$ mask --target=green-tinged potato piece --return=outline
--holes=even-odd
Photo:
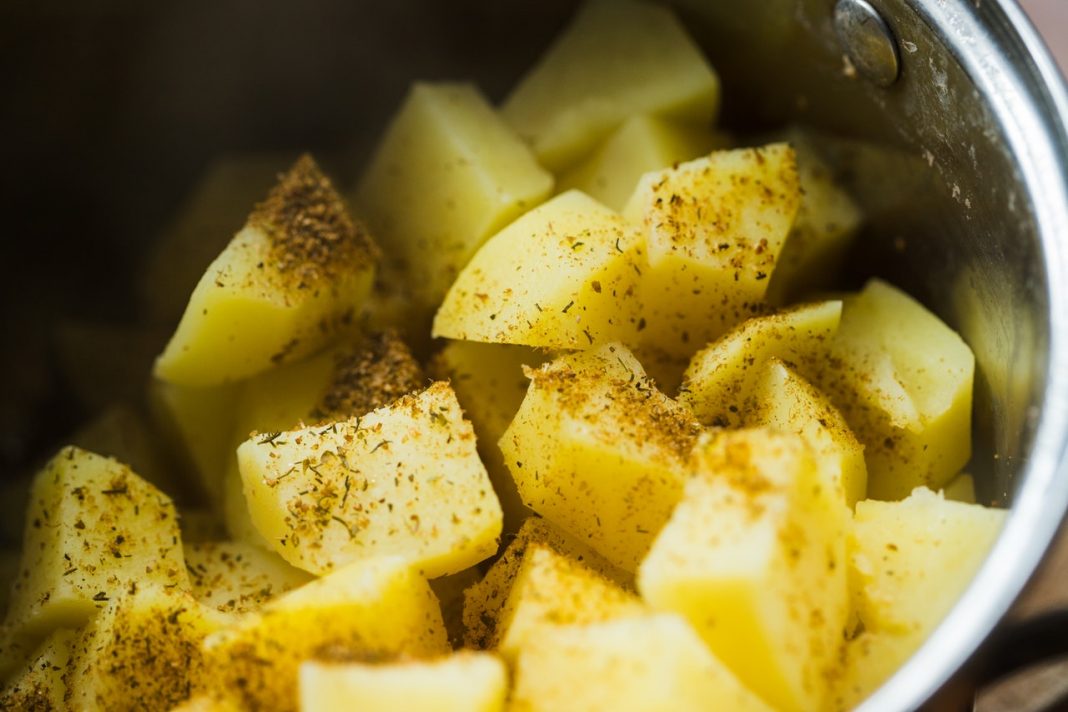
[[[828,301],[792,308],[779,313],[747,320],[694,355],[686,372],[680,394],[680,401],[690,406],[702,422],[720,427],[739,427],[760,404],[757,389],[767,361],[775,356],[790,365],[805,364],[809,372],[825,361],[841,316],[842,305],[841,301]]]
[[[471,422],[476,434],[478,449],[502,506],[505,533],[514,533],[530,513],[520,498],[514,481],[504,462],[499,441],[514,417],[526,393],[529,382],[523,371],[524,366],[537,367],[547,359],[542,353],[526,347],[451,340],[435,357],[429,368],[436,378],[449,380],[467,417]]]
[[[642,113],[668,117],[708,127],[717,113],[720,96],[719,78],[670,10],[656,5],[630,0],[595,0],[586,4],[506,100],[501,110],[505,118],[532,145],[540,163],[559,173],[589,152],[628,117]]]
[[[918,486],[939,488],[960,471],[971,455],[971,422],[974,357],[968,345],[940,319],[906,294],[880,280],[872,280],[857,295],[847,298],[829,360],[810,377],[841,412],[864,447],[868,473],[868,496],[877,499],[902,499]]]
[[[205,637],[219,628],[223,618],[214,611],[199,605],[188,591],[156,585],[131,585],[116,594],[72,642],[70,659],[64,678],[72,710],[167,710],[202,690],[213,673],[200,650]]]
[[[676,163],[692,160],[708,153],[715,148],[726,148],[727,138],[705,127],[642,114],[630,117],[604,141],[595,153],[560,176],[556,191],[563,192],[572,189],[580,190],[614,210],[622,211],[643,174],[669,167]]]
[[[941,490],[945,499],[959,502],[967,504],[977,504],[974,480],[970,474],[964,473],[960,473],[946,484]]]
[[[256,436],[239,446],[238,460],[252,522],[274,550],[293,565],[319,575],[353,561],[384,555],[403,556],[430,578],[461,571],[496,552],[503,515],[484,467],[478,457],[473,431],[448,384],[440,381],[417,395],[407,396],[370,414],[331,424]]]
[[[694,450],[694,476],[687,482],[685,494],[639,569],[638,586],[644,600],[657,609],[680,613],[691,623],[712,651],[751,689],[778,710],[820,710],[827,693],[826,675],[836,659],[849,613],[845,558],[845,525],[848,511],[837,494],[822,488],[818,469],[807,447],[799,437],[756,429],[718,432],[703,439]]]
[[[508,689],[508,673],[502,661],[492,654],[463,651],[433,661],[410,661],[382,664],[347,663],[339,664],[308,662],[300,667],[300,700],[302,712],[349,712],[357,700],[360,712],[395,712],[399,710],[418,710],[422,712],[503,712]]]
[[[72,629],[60,628],[48,635],[32,655],[26,665],[12,676],[0,692],[0,709],[31,711],[66,710],[66,686],[62,677],[70,657],[72,643],[77,633]]]
[[[438,602],[426,581],[401,558],[378,558],[356,562],[282,596],[230,626],[208,637],[204,642],[205,655],[213,667],[215,689],[238,693],[246,710],[296,710],[298,706],[298,667],[306,660],[337,661],[385,661],[401,656],[428,657],[449,651]]]
[[[642,258],[638,232],[617,214],[578,191],[569,191],[530,211],[489,239],[464,269],[448,293],[434,320],[433,336],[484,342],[515,344],[554,349],[575,349],[616,340],[632,342],[637,328],[637,305],[634,297]]]
[[[592,350],[564,356],[527,373],[532,382],[518,412],[499,444],[522,497],[529,507],[624,570],[633,572],[682,493],[687,455],[701,428],[687,409],[656,390],[633,355],[620,344],[608,344]]]
[[[739,712],[770,712],[771,708],[742,684],[723,663],[714,657],[689,625],[675,615],[659,614],[584,625],[544,628],[523,645],[517,662],[511,709],[520,712],[694,712],[717,709]]]
[[[491,568],[484,581],[470,588],[465,594],[464,615],[467,631],[467,644],[472,647],[498,650],[508,661],[513,661],[526,640],[544,626],[589,623],[642,614],[647,610],[636,595],[574,560],[553,550],[550,546],[536,543],[521,543],[520,563],[516,568],[507,560],[508,552],[494,567],[503,566],[509,571],[498,573]]]
[[[800,436],[811,449],[823,479],[824,485],[840,493],[843,501],[851,508],[865,496],[867,480],[863,446],[858,442],[842,416],[821,392],[777,358],[770,358],[765,367],[757,389],[756,408],[747,414],[745,421],[746,426],[765,426],[775,430]]]
[[[765,311],[764,296],[779,253],[794,222],[801,196],[794,151],[785,144],[772,144],[765,147],[714,152],[710,156],[643,176],[623,214],[642,229],[648,263],[643,269],[640,293],[645,328],[640,334],[643,343],[686,357],[748,318]]]
[[[176,510],[171,500],[120,462],[69,446],[60,451],[36,476],[31,493],[20,572],[13,588],[7,622],[28,634],[43,635],[59,627],[75,628],[85,624],[108,601],[129,586],[161,585],[188,589],[189,583],[181,548]]]
[[[310,575],[289,565],[277,555],[245,542],[219,541],[188,544],[184,545],[184,554],[194,596],[202,604],[225,613],[245,613],[257,609],[270,600],[312,580]]]
[[[483,243],[491,235],[548,197],[554,180],[536,161],[531,151],[471,83],[416,83],[393,119],[359,184],[355,201],[388,256],[398,261],[418,303],[428,310],[436,308],[459,273]]]
[[[0,625],[0,681],[9,681],[14,674],[21,668],[29,662],[31,657],[43,639],[41,635],[27,634],[20,627],[6,624]]]
[[[239,380],[313,353],[350,329],[371,288],[378,251],[366,230],[349,216],[346,206],[309,156],[300,158],[249,216],[248,221],[209,268],[196,287],[175,334],[156,363],[155,375],[166,382],[205,388]]]

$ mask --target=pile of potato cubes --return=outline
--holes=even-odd
[[[966,343],[912,297],[877,279],[855,293],[812,299],[829,285],[863,217],[822,157],[820,135],[796,127],[751,147],[714,127],[720,96],[718,77],[669,9],[635,0],[589,2],[499,107],[467,83],[415,83],[347,203],[309,155],[298,158],[254,206],[233,239],[219,227],[277,161],[234,158],[215,171],[157,251],[145,290],[149,313],[183,313],[156,364],[147,395],[151,419],[111,408],[38,471],[31,487],[20,561],[0,635],[4,709],[299,710],[837,710],[860,702],[918,648],[966,587],[998,532],[1004,512],[977,505],[968,475],[974,359]],[[205,270],[207,243],[222,249]]]

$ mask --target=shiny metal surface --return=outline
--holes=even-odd
[[[889,87],[898,79],[900,68],[900,61],[896,40],[890,28],[874,8],[865,0],[838,0],[834,9],[834,21],[836,33],[846,55],[852,65],[861,76],[881,87]]]

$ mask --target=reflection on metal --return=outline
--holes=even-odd
[[[886,22],[866,0],[838,0],[834,9],[834,23],[837,36],[850,63],[861,76],[879,86],[888,87],[895,83],[900,73],[900,58],[895,37]]]

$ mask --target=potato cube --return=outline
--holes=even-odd
[[[677,355],[690,355],[737,324],[762,311],[765,292],[778,255],[794,221],[801,197],[794,152],[787,144],[774,144],[761,148],[720,151],[703,158],[643,176],[623,215],[641,227],[646,244],[648,263],[643,269],[640,295],[646,328],[641,332],[642,341]]]
[[[119,592],[73,641],[70,663],[64,676],[72,710],[167,710],[204,688],[214,671],[206,662],[200,647],[206,636],[218,629],[222,619],[217,612],[199,605],[189,592],[156,585],[131,584]]]
[[[27,664],[10,679],[0,692],[0,708],[7,710],[66,710],[65,696],[67,690],[62,676],[70,658],[72,643],[76,635],[74,630],[62,628],[51,633],[31,656]]]
[[[34,652],[40,645],[43,637],[39,634],[28,634],[19,626],[15,626],[4,623],[0,628],[0,681],[10,681],[11,677],[21,668],[28,664]]]
[[[694,451],[694,476],[687,482],[685,494],[639,569],[638,586],[644,600],[656,609],[676,612],[687,618],[711,649],[748,687],[779,710],[821,709],[827,688],[825,676],[835,661],[849,612],[846,578],[844,528],[847,511],[838,496],[822,487],[814,460],[800,437],[763,430],[720,431],[703,440]]]
[[[595,0],[586,4],[506,100],[502,109],[504,117],[532,145],[539,160],[553,171],[563,170],[589,152],[628,117],[641,113],[669,117],[705,126],[710,125],[718,109],[720,90],[718,77],[670,10],[656,5],[628,0]]]
[[[568,355],[528,372],[531,382],[525,400],[499,444],[522,497],[529,507],[624,570],[633,571],[681,495],[686,472],[686,457],[701,428],[687,409],[656,390],[633,355],[620,344],[608,344],[590,351]]]
[[[490,236],[549,196],[553,182],[552,176],[539,166],[531,151],[470,83],[416,83],[389,127],[359,185],[355,201],[388,254],[401,264],[418,303],[435,309],[460,272],[482,244]]]
[[[580,190],[614,210],[622,212],[643,174],[669,167],[676,163],[692,160],[708,153],[714,148],[725,148],[727,142],[724,136],[716,134],[704,126],[687,124],[643,114],[630,117],[587,159],[567,171],[560,177],[557,187],[558,192],[574,189]]]
[[[205,655],[214,667],[216,688],[239,693],[245,709],[297,710],[298,702],[298,668],[305,659],[343,662],[385,660],[400,656],[431,656],[447,652],[448,646],[438,603],[427,582],[400,558],[380,558],[361,560],[288,593],[204,640]]]
[[[156,363],[155,375],[166,382],[195,387],[215,386],[248,377],[315,352],[350,328],[371,287],[378,250],[364,228],[353,221],[341,199],[310,157],[304,155],[251,213],[246,225],[213,262],[196,287],[175,334]]]
[[[37,475],[32,488],[20,573],[14,585],[7,622],[30,634],[42,635],[60,627],[78,627],[85,624],[108,600],[131,584],[189,587],[179,536],[177,517],[172,501],[121,463],[70,446],[60,451]]]
[[[430,578],[458,572],[495,553],[502,522],[501,509],[475,447],[474,434],[448,384],[440,381],[417,395],[408,396],[366,415],[326,425],[256,436],[238,448],[239,466],[252,521],[274,550],[296,567],[320,575],[352,561],[383,555],[404,556]]]
[[[490,654],[464,651],[432,661],[409,661],[379,665],[360,663],[333,664],[311,662],[303,664],[300,669],[301,712],[349,712],[357,700],[360,712],[394,712],[398,710],[419,710],[423,712],[503,712],[508,688],[507,669],[498,658]]]
[[[478,450],[502,506],[505,533],[515,532],[531,512],[522,502],[513,479],[504,462],[499,441],[518,410],[528,388],[528,381],[523,372],[523,366],[537,366],[545,362],[545,356],[530,348],[500,344],[487,344],[463,341],[451,341],[435,357],[430,367],[435,377],[450,381],[466,416],[471,422],[476,435]]]
[[[960,473],[946,484],[941,490],[945,499],[970,504],[977,504],[974,480],[972,476],[966,473]]]
[[[920,633],[920,643],[948,613],[976,573],[1001,530],[1006,511],[951,501],[925,488],[916,488],[908,498],[898,502],[862,501],[857,504],[850,539],[850,571],[857,594],[856,608],[865,629]]]
[[[486,649],[497,649],[507,660],[514,660],[525,640],[547,625],[576,624],[589,623],[642,614],[647,611],[637,596],[579,563],[543,544],[529,543],[523,547],[520,565],[512,573],[509,581],[501,582],[492,569],[487,574],[487,582],[474,585],[465,595],[464,617],[467,622],[468,644]],[[501,596],[501,583],[508,586],[507,596]],[[510,561],[496,564],[512,569]]]
[[[758,389],[767,361],[774,356],[789,364],[810,364],[823,363],[830,349],[830,341],[838,327],[842,306],[841,301],[827,301],[793,308],[771,315],[749,319],[694,355],[685,374],[679,400],[690,406],[702,422],[720,427],[739,427],[760,404]]]
[[[196,695],[183,702],[169,711],[171,712],[245,712],[239,703],[231,697],[226,695],[205,693]]]
[[[847,298],[829,360],[811,377],[841,412],[864,447],[868,474],[868,496],[877,499],[902,499],[917,486],[940,487],[960,471],[970,457],[974,357],[968,346],[941,320],[903,292],[879,280],[871,280],[858,295]]]
[[[226,613],[245,613],[259,608],[268,601],[311,580],[311,575],[291,566],[275,554],[248,543],[229,541],[218,541],[184,545],[184,555],[191,582],[193,594],[201,604]]]
[[[637,328],[637,307],[634,297],[641,261],[641,248],[637,231],[617,214],[578,191],[569,191],[530,211],[489,239],[470,261],[448,293],[434,320],[433,336],[447,338],[558,349],[575,349],[615,340],[632,341]]]
[[[692,712],[720,709],[742,712],[770,712],[771,708],[749,690],[705,647],[689,625],[675,615],[659,614],[585,625],[561,626],[542,630],[524,645],[518,658],[512,708],[518,712]]]
[[[867,477],[863,446],[858,442],[842,416],[819,390],[776,358],[771,358],[766,364],[761,382],[757,389],[756,408],[747,415],[744,423],[749,426],[765,426],[775,430],[800,436],[813,452],[825,486],[840,493],[843,501],[851,508],[866,495]]]
[[[910,634],[881,631],[865,631],[844,644],[838,666],[830,676],[831,693],[827,707],[834,710],[853,710],[897,671],[921,645],[922,639]]]

